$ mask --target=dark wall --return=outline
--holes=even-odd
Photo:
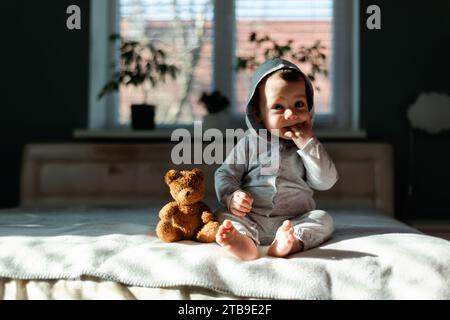
[[[450,211],[447,199],[450,194],[449,148],[450,144],[450,133],[431,136],[421,132],[415,132],[416,139],[413,175],[410,175],[409,138],[406,110],[421,91],[436,91],[450,94],[450,23],[448,17],[450,10],[450,2],[445,0],[415,1],[384,1],[361,1],[361,121],[370,141],[383,141],[392,143],[395,151],[395,184],[397,216],[402,219],[419,217],[428,218],[450,217]],[[0,127],[0,207],[17,205],[19,197],[19,184],[21,153],[23,145],[28,142],[45,141],[71,141],[73,129],[85,127],[87,122],[89,34],[89,1],[48,1],[4,1],[0,6],[2,40],[3,100]],[[72,4],[80,5],[82,12],[82,30],[69,32],[66,27],[66,7]],[[380,5],[382,14],[382,30],[369,31],[365,28],[367,6],[373,4]],[[413,198],[406,199],[407,185],[410,178],[414,185]]]
[[[0,207],[12,206],[18,204],[19,194],[19,179],[22,147],[27,142],[50,141],[64,141],[71,140],[72,133],[75,128],[85,127],[87,122],[89,40],[89,0],[63,0],[47,1],[3,1],[0,5],[2,72],[2,82],[0,134]],[[82,15],[82,30],[69,31],[66,27],[67,7],[73,4],[80,6]]]
[[[450,218],[450,207],[448,200],[450,193],[450,132],[437,135],[430,135],[422,131],[414,131],[414,157],[409,157],[409,126],[406,116],[407,110],[421,92],[437,92],[450,94],[450,20],[448,16],[450,9],[450,2],[445,0],[415,1],[361,1],[361,125],[367,130],[369,139],[392,142],[395,152],[395,175],[396,209],[398,217],[402,219],[417,218]],[[382,30],[367,30],[366,25],[366,8],[373,3],[381,7]],[[414,187],[412,197],[407,198],[408,182],[412,181]],[[414,168],[410,170],[410,160],[414,161]]]

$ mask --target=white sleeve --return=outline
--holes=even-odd
[[[311,137],[308,141],[297,153],[301,156],[306,172],[306,183],[312,188],[318,190],[328,190],[335,184],[338,179],[338,174],[335,165],[323,146],[316,137]]]

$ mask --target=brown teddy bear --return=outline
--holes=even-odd
[[[156,231],[158,238],[165,242],[173,242],[183,240],[196,240],[200,242],[214,242],[217,231],[219,227],[219,223],[214,221],[214,216],[209,207],[201,201],[204,196],[204,176],[202,171],[196,168],[189,171],[183,171],[169,170],[165,176],[165,181],[169,187],[171,195],[175,200],[165,205],[159,212],[160,221],[157,226]]]

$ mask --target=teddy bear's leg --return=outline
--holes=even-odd
[[[197,233],[197,240],[200,242],[208,243],[213,242],[215,241],[215,237],[217,232],[219,228],[219,223],[217,222],[208,222],[207,224],[203,226],[201,230]]]
[[[203,223],[206,225],[208,223],[212,221],[214,221],[214,214],[211,212],[207,211],[203,211],[202,214],[201,218]]]
[[[160,221],[157,226],[156,231],[157,235],[159,239],[165,242],[173,242],[182,240],[182,235],[180,231],[176,228],[169,222],[165,221]]]

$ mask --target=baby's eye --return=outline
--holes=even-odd
[[[277,104],[273,106],[273,109],[278,110],[282,110],[283,108],[284,107],[280,104]]]
[[[295,108],[301,108],[305,107],[305,103],[302,101],[297,101],[295,104]]]

